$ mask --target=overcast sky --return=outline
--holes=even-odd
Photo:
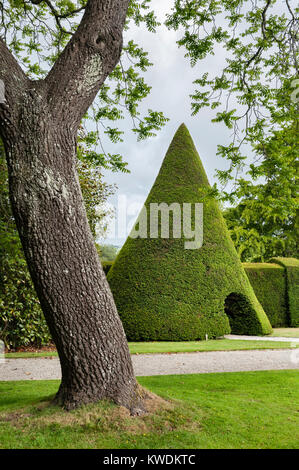
[[[155,180],[168,147],[179,125],[184,122],[189,130],[199,153],[211,184],[215,182],[215,169],[226,168],[227,164],[221,157],[216,155],[218,144],[224,144],[228,142],[230,132],[221,124],[211,123],[212,113],[204,107],[197,116],[191,117],[190,95],[194,90],[193,81],[205,71],[213,72],[218,70],[225,62],[224,55],[219,47],[215,56],[204,61],[191,68],[188,59],[184,57],[184,49],[177,46],[176,41],[181,35],[177,32],[169,31],[162,24],[156,34],[148,33],[144,27],[135,27],[126,33],[127,39],[132,39],[144,47],[149,53],[149,59],[154,65],[145,75],[145,80],[152,88],[150,95],[144,102],[141,109],[145,110],[150,109],[161,111],[170,119],[163,129],[154,137],[141,142],[136,142],[136,136],[130,131],[131,125],[130,119],[121,122],[121,128],[126,131],[123,143],[117,145],[105,143],[105,151],[122,154],[131,172],[130,174],[114,173],[108,170],[104,172],[105,181],[116,184],[118,188],[114,196],[109,200],[115,206],[119,195],[126,196],[129,207],[127,216],[132,225]],[[165,19],[165,13],[170,11],[173,0],[153,0],[152,4],[161,22]],[[116,233],[116,237],[108,236],[103,243],[122,245],[126,239]]]

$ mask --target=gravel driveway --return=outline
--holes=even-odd
[[[141,354],[132,356],[133,363],[136,376],[164,375],[197,373],[226,372],[269,370],[292,369],[299,369],[299,349],[282,349],[280,350],[221,351],[167,354]],[[59,379],[61,375],[59,360],[56,358],[13,359],[9,359],[0,365],[0,381],[21,380],[40,380]]]
[[[231,340],[248,340],[259,341],[284,342],[288,342],[299,343],[299,338],[294,337],[282,337],[262,336],[256,336],[236,335],[224,335],[224,338]]]

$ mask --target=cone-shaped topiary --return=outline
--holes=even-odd
[[[271,332],[271,326],[251,287],[231,240],[217,202],[211,198],[203,198],[203,189],[209,187],[208,180],[197,152],[186,126],[182,124],[173,138],[155,182],[145,203],[147,218],[142,210],[133,230],[118,255],[108,274],[108,278],[120,316],[129,340],[137,341],[146,340],[192,340],[217,337],[230,332],[242,334],[267,334]],[[192,224],[195,220],[195,203],[203,202],[203,246],[197,249],[186,249],[185,243],[190,237],[172,238],[173,220],[170,220],[170,238],[161,238],[160,229],[158,238],[131,238],[141,227],[142,221],[150,221],[150,203],[164,203],[168,204],[177,203],[183,208],[183,203],[193,203]],[[147,236],[151,232],[148,227]]]

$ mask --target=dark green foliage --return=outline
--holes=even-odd
[[[106,277],[108,273],[111,267],[112,267],[113,261],[102,261],[102,266],[104,271],[106,275]]]
[[[151,203],[204,203],[203,246],[199,249],[184,249],[185,238],[160,238],[133,239],[129,237],[121,250],[108,274],[108,278],[122,322],[129,340],[188,340],[205,339],[206,333],[210,339],[230,332],[229,320],[224,311],[225,298],[231,293],[242,294],[246,309],[241,314],[244,327],[231,330],[235,333],[258,334],[267,334],[271,332],[271,326],[261,306],[256,298],[236,252],[217,203],[213,198],[203,196],[210,185],[190,135],[186,127],[181,125],[172,141],[157,178],[145,203],[146,208]],[[170,222],[170,236],[172,231]]]
[[[243,334],[245,335],[249,333],[252,334],[252,331],[256,328],[255,307],[249,302],[247,297],[243,294],[233,292],[226,297],[224,306],[224,310],[229,319],[231,329],[232,333]]]
[[[51,337],[32,283],[24,258],[17,258],[14,260],[2,260],[0,271],[0,337],[8,348],[17,348],[22,346],[33,345],[38,347],[51,343]]]
[[[289,321],[288,317],[287,304],[286,275],[283,267],[273,263],[244,263],[243,266],[256,295],[264,310],[268,317],[272,327],[284,327],[289,326]]]
[[[271,262],[277,263],[285,267],[286,273],[288,299],[288,312],[290,324],[291,327],[299,327],[299,260],[292,258],[282,258],[278,257],[270,260]]]

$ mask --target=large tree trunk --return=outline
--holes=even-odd
[[[100,262],[88,224],[76,170],[76,145],[74,133],[57,118],[55,123],[45,104],[44,89],[36,84],[26,95],[25,101],[19,109],[19,122],[18,135],[11,135],[5,142],[9,173],[10,193],[13,211],[30,272],[48,325],[57,348],[61,364],[62,380],[56,400],[68,410],[83,404],[107,398],[130,409],[132,413],[138,413],[142,408],[125,334]]]
[[[4,143],[8,163],[11,203],[27,262],[44,314],[60,357],[62,372],[62,382],[55,400],[68,409],[105,398],[110,399],[130,409],[132,413],[140,413],[143,409],[123,328],[97,254],[88,224],[76,171],[76,140],[78,127],[82,118],[95,98],[100,88],[119,60],[122,47],[122,33],[125,22],[129,0],[88,0],[81,22],[45,79],[37,81],[29,80],[9,50],[4,41],[0,36],[0,80],[4,86],[5,98],[0,104],[0,133]]]

